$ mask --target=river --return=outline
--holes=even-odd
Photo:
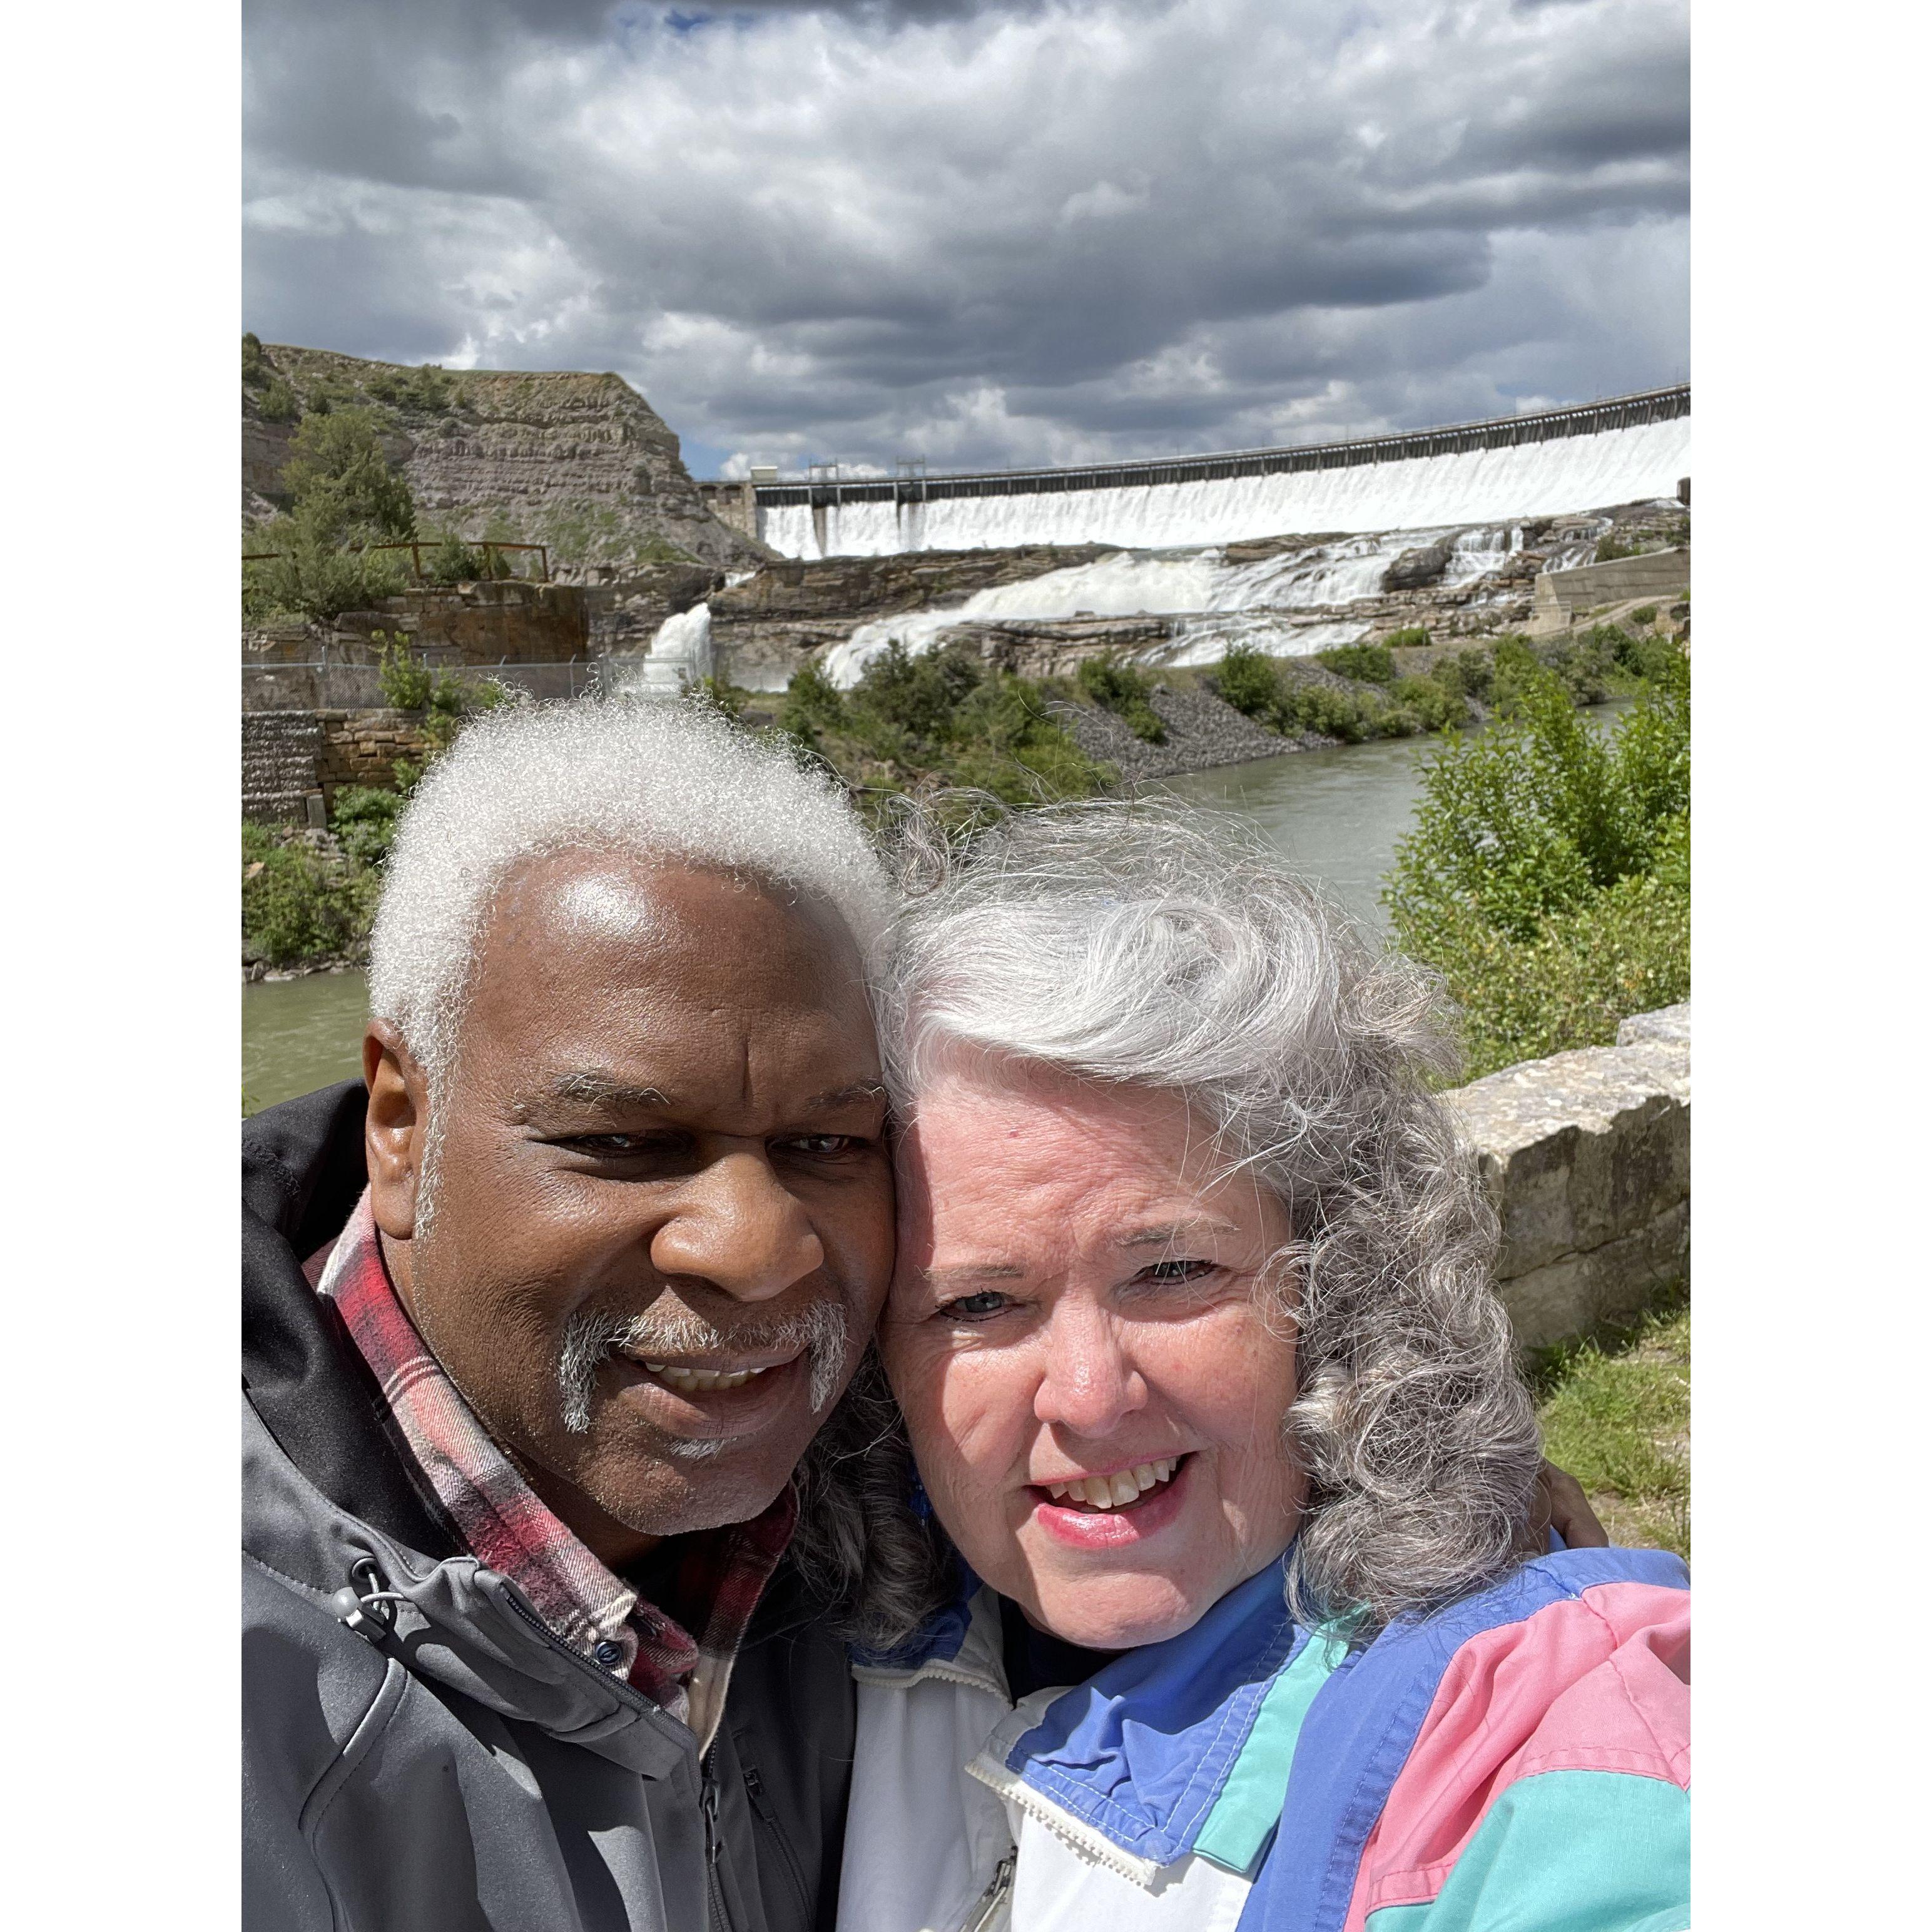
[[[1183,776],[1166,782],[1163,789],[1192,803],[1247,813],[1297,867],[1324,883],[1343,908],[1379,933],[1387,927],[1378,896],[1397,842],[1409,830],[1420,787],[1419,765],[1441,742],[1437,739],[1381,741],[1284,755]],[[243,1079],[244,1109],[250,1111],[359,1073],[359,1048],[367,1000],[364,976],[356,974],[319,974],[290,980],[252,983],[243,986]],[[1605,730],[1630,704],[1624,699],[1592,709],[1592,722]]]

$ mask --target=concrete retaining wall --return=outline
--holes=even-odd
[[[1569,628],[1580,611],[1646,596],[1664,601],[1682,596],[1690,584],[1690,552],[1684,547],[1538,574],[1535,578],[1530,626],[1532,634]]]
[[[1448,1094],[1502,1217],[1503,1239],[1496,1283],[1523,1345],[1534,1347],[1582,1333],[1599,1322],[1634,1316],[1658,1288],[1689,1275],[1690,1166],[1690,1006],[1688,1003],[1624,1021],[1616,1047],[1573,1051],[1511,1067]]]

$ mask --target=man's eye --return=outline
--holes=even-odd
[[[832,1156],[852,1151],[860,1144],[857,1136],[844,1135],[820,1135],[794,1137],[782,1144],[792,1151],[820,1157]]]
[[[582,1153],[610,1156],[631,1156],[663,1148],[666,1144],[663,1136],[639,1134],[612,1133],[572,1136],[562,1144]]]
[[[947,1318],[966,1322],[983,1321],[1004,1311],[1012,1304],[1010,1298],[998,1292],[988,1290],[941,1304],[937,1312]]]

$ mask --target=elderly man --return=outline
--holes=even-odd
[[[809,1546],[856,1562],[858,1506],[830,1474],[795,1484],[794,1471],[854,1374],[886,1288],[893,1234],[882,1090],[861,964],[890,905],[883,875],[844,799],[778,754],[685,706],[513,712],[476,726],[424,784],[392,856],[373,944],[365,1079],[257,1115],[244,1138],[244,1762],[246,1919],[252,1928],[762,1928],[788,1932],[830,1922],[852,1743],[852,1691],[842,1653],[788,1555],[802,1494],[825,1515]]]

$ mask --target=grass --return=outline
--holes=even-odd
[[[1592,1337],[1534,1352],[1528,1370],[1544,1432],[1546,1455],[1580,1482],[1614,1543],[1670,1549],[1688,1559],[1690,1554],[1690,1318],[1688,1288],[1679,1286],[1661,1295],[1636,1322],[1600,1330]]]

